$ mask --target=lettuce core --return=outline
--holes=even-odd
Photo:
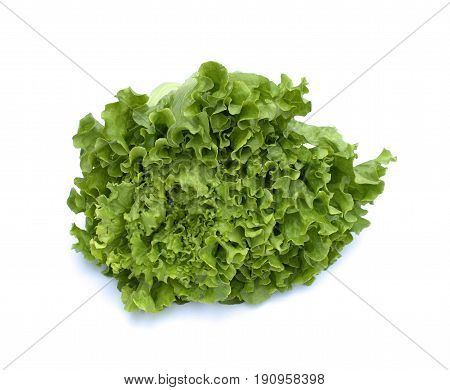
[[[80,149],[80,164],[83,177],[73,180],[78,189],[71,190],[67,205],[76,213],[85,213],[85,227],[72,226],[71,233],[78,239],[73,248],[104,268],[105,274],[116,278],[126,310],[156,312],[174,303],[198,302],[259,303],[277,291],[284,291],[297,284],[311,285],[315,276],[337,260],[343,247],[352,241],[353,236],[369,225],[363,206],[374,201],[384,188],[385,165],[395,159],[386,149],[375,159],[358,165],[354,165],[356,145],[345,143],[335,128],[310,126],[293,118],[310,113],[311,103],[303,96],[308,92],[306,80],[295,86],[285,74],[277,85],[261,75],[228,71],[219,63],[207,62],[182,85],[168,83],[156,88],[150,96],[137,94],[130,88],[118,91],[117,102],[106,105],[102,115],[103,125],[90,114],[81,119],[77,134],[73,138],[74,146]]]

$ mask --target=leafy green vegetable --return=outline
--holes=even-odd
[[[296,121],[294,116],[305,116],[312,108],[304,96],[308,91],[305,79],[296,87],[285,74],[278,85],[259,75],[244,73],[230,73],[219,63],[208,62],[201,65],[197,73],[182,85],[166,84],[156,89],[150,96],[137,94],[128,87],[117,94],[118,101],[107,105],[102,113],[103,125],[90,114],[82,119],[77,133],[73,138],[75,147],[81,148],[80,163],[83,176],[74,180],[77,190],[71,189],[68,206],[76,213],[85,213],[85,229],[73,225],[71,232],[78,240],[74,247],[90,260],[105,267],[105,273],[116,278],[126,310],[159,311],[175,302],[259,303],[277,291],[284,291],[297,284],[311,284],[316,274],[330,266],[338,258],[343,247],[352,241],[353,235],[368,226],[363,206],[373,201],[383,191],[384,183],[380,178],[386,173],[385,165],[395,159],[386,149],[376,159],[354,166],[356,145],[347,144],[334,128],[312,126]]]

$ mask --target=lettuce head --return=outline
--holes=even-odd
[[[90,114],[81,119],[78,131],[73,138],[74,146],[80,149],[81,177],[76,178],[68,200],[69,207],[76,213],[84,213],[84,227],[72,226],[71,233],[77,238],[73,248],[103,268],[106,274],[117,279],[126,310],[156,312],[172,304],[194,301],[208,303],[260,303],[275,292],[288,290],[295,285],[311,285],[316,275],[336,261],[345,245],[352,241],[353,236],[369,225],[364,205],[372,203],[383,190],[386,165],[395,158],[386,149],[374,160],[355,165],[356,146],[345,142],[335,128],[311,126],[294,119],[310,113],[311,103],[304,97],[308,90],[305,79],[295,86],[285,74],[278,85],[261,75],[228,71],[217,62],[206,62],[183,84],[164,83],[149,95],[138,94],[129,88],[119,91],[116,102],[106,105],[100,123]]]

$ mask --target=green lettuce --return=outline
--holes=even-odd
[[[386,149],[374,160],[355,165],[356,146],[345,142],[335,128],[310,126],[294,118],[310,113],[311,103],[304,97],[308,90],[305,79],[295,86],[285,74],[278,85],[260,75],[228,71],[218,63],[206,62],[183,85],[163,84],[149,96],[138,94],[129,88],[119,91],[116,102],[106,105],[101,124],[90,114],[81,119],[77,134],[73,138],[74,146],[80,149],[81,177],[75,179],[67,202],[72,211],[86,215],[84,228],[73,225],[71,232],[77,239],[73,249],[83,253],[85,258],[103,267],[106,274],[117,279],[126,310],[156,312],[172,304],[193,301],[208,303],[259,303],[277,291],[285,291],[298,284],[310,285],[316,275],[336,261],[345,245],[352,241],[353,236],[369,225],[364,205],[372,203],[383,190],[386,164],[395,159]]]

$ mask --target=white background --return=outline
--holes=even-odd
[[[190,305],[174,306],[156,315],[124,312],[115,283],[108,286],[0,375],[1,388],[124,388],[123,375],[239,375],[245,383],[239,387],[248,389],[255,373],[325,373],[325,389],[449,388],[449,373],[327,273],[322,273],[311,287],[300,287],[257,306]],[[298,81],[302,75],[309,79],[313,112],[443,5],[444,1],[315,2],[311,1],[79,1],[75,2],[4,0],[6,4],[113,92],[129,85],[143,94],[164,81],[182,82],[205,60],[218,60],[230,69],[261,73],[277,81],[282,71]],[[374,157],[385,145],[399,157],[386,177],[386,189],[368,215],[373,224],[354,241],[331,271],[447,367],[450,363],[449,265],[450,173],[449,145],[450,59],[448,47],[450,12],[449,6],[313,118],[312,125],[335,125],[349,142],[358,142],[361,160]],[[79,174],[78,153],[71,145],[79,118],[92,111],[96,117],[113,97],[2,6],[0,6],[0,231],[1,253],[0,288],[1,296],[0,363],[6,365],[108,281],[98,270],[69,248],[74,240],[67,234],[74,217],[65,203],[73,178]]]

